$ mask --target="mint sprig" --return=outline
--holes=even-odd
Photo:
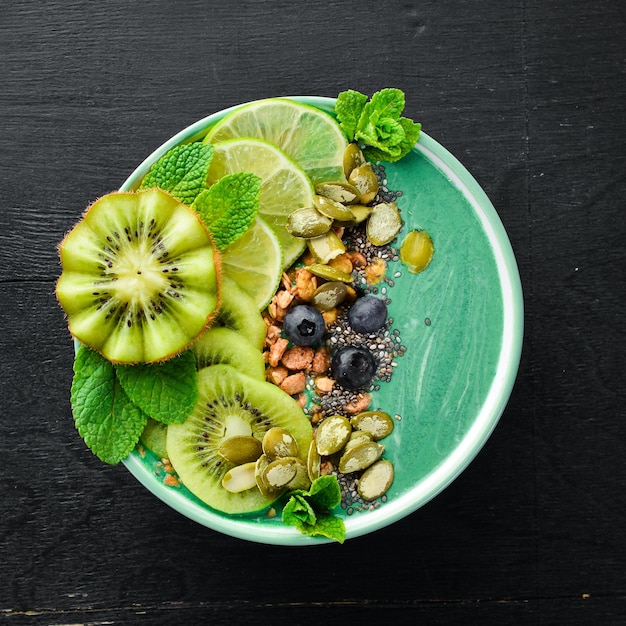
[[[332,510],[341,504],[341,491],[336,476],[332,475],[325,475],[314,480],[309,490],[294,490],[291,494],[283,509],[282,516],[282,523],[295,527],[307,536],[323,536],[341,543],[345,541],[345,526],[342,518],[333,515]]]
[[[384,161],[395,162],[408,154],[418,139],[422,126],[401,115],[405,107],[405,95],[400,89],[387,88],[374,93],[369,102],[367,96],[355,90],[342,91],[338,96],[335,109],[339,123],[349,141],[354,141],[364,146],[364,155],[371,161]]]
[[[116,366],[93,350],[81,345],[76,353],[71,391],[71,406],[77,430],[87,445],[98,458],[109,464],[116,464],[130,454],[137,444],[149,417],[166,424],[184,421],[195,405],[198,395],[197,369],[193,353],[188,352],[162,363]]]
[[[170,193],[184,204],[190,206],[198,195],[206,188],[207,177],[214,153],[213,145],[195,142],[176,146],[170,150],[156,162],[152,166],[142,181],[140,189],[158,187]]]
[[[213,236],[219,251],[223,250],[246,232],[251,225],[258,211],[261,182],[261,178],[252,173],[246,172],[240,172],[227,175],[199,194],[191,207],[197,212]]]

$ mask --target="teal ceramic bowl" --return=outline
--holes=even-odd
[[[419,275],[410,274],[400,262],[391,262],[386,275],[393,278],[393,286],[386,286],[390,315],[407,351],[399,358],[392,379],[373,394],[373,405],[399,417],[393,433],[384,440],[386,457],[394,463],[396,477],[385,502],[375,510],[349,513],[338,507],[337,513],[344,518],[347,540],[379,530],[413,513],[447,487],[478,454],[495,427],[509,399],[519,366],[523,332],[523,299],[519,275],[512,247],[496,211],[479,184],[455,157],[424,132],[410,155],[396,164],[386,164],[387,188],[404,192],[397,202],[405,224],[398,238],[399,242],[410,229],[427,229],[433,240],[436,252],[428,269]],[[183,487],[166,486],[155,456],[136,450],[125,461],[125,466],[146,488],[179,513],[215,531],[246,540],[277,545],[319,545],[327,540],[307,537],[294,528],[282,524],[279,516],[229,517],[207,507]],[[121,186],[122,190],[134,189],[153,163],[175,145],[203,138],[208,127],[233,109],[228,109],[199,120],[170,139],[146,159]],[[317,97],[293,97],[332,113],[334,99]]]

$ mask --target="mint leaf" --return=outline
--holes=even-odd
[[[344,522],[340,517],[331,515],[324,515],[318,517],[315,527],[315,535],[319,536],[323,536],[343,544],[345,540],[346,531]]]
[[[198,380],[195,357],[190,350],[176,357],[160,363],[114,366],[120,384],[132,402],[153,419],[167,424],[183,422],[194,408],[198,397]]]
[[[340,125],[347,137],[349,141],[352,141],[364,107],[368,99],[366,95],[354,90],[347,90],[339,94],[335,106],[335,111]]]
[[[96,352],[82,346],[77,351],[74,366],[74,376],[71,389],[71,402],[73,415],[78,432],[95,455],[106,463],[115,464],[122,460],[133,450],[148,419],[147,415],[132,403],[117,380],[114,367],[110,362]]]
[[[370,146],[366,146],[364,150],[365,156],[371,161],[396,161],[402,158],[411,151],[418,139],[421,131],[421,124],[414,122],[407,118],[401,117],[399,121],[404,132],[404,137],[400,143],[395,148],[392,154],[391,150],[379,149]]]
[[[258,212],[261,178],[245,171],[226,175],[198,196],[194,202],[192,207],[199,215],[213,236],[219,250],[223,250],[248,230]]]
[[[214,150],[212,145],[196,142],[177,146],[170,150],[153,165],[142,181],[139,189],[158,187],[170,193],[184,204],[190,206],[201,191],[206,190],[206,181]]]
[[[295,526],[299,528],[306,528],[316,525],[317,517],[312,507],[304,496],[296,493],[289,500],[283,509],[282,518],[283,523]]]
[[[382,121],[374,128],[370,128],[372,135],[367,135],[363,132],[358,132],[358,140],[366,146],[364,153],[371,149],[377,150],[389,160],[397,160],[400,153],[400,149],[399,145],[404,139],[404,132],[400,123],[395,120],[387,119]]]
[[[312,484],[308,492],[310,500],[315,510],[322,511],[330,511],[341,503],[341,491],[337,480],[334,475],[325,475],[317,478]]]
[[[336,476],[332,475],[326,475],[318,478],[314,481],[308,491],[296,490],[292,492],[288,501],[283,509],[282,518],[283,523],[296,527],[299,531],[308,536],[324,536],[342,543],[345,539],[345,525],[341,518],[332,514],[331,510],[341,503],[341,492]]]
[[[405,137],[400,147],[403,155],[407,154],[412,149],[419,138],[421,131],[421,124],[413,122],[410,118],[401,117],[399,121],[403,128]]]
[[[404,94],[401,90],[392,88],[387,88],[374,93],[369,102],[364,106],[359,124],[359,130],[363,129],[365,125],[371,124],[376,125],[382,120],[387,119],[391,119],[398,120],[405,106],[405,98]]]
[[[387,152],[390,156],[395,157],[399,154],[398,144],[404,139],[404,131],[398,120],[404,108],[404,94],[398,89],[386,89],[376,93],[364,107],[355,135],[355,140],[361,143],[378,149],[383,152]]]

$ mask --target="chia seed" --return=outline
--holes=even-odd
[[[388,180],[386,175],[385,166],[382,164],[372,164],[372,167],[379,181],[379,190],[373,204],[384,202],[387,203],[395,202],[398,198],[402,196],[402,192],[389,190],[387,186],[388,184]]]
[[[356,512],[360,512],[366,510],[373,510],[380,506],[380,502],[369,502],[363,499],[358,493],[356,487],[358,478],[353,474],[342,474],[336,471],[331,472],[336,476],[341,490],[341,508],[350,516]]]

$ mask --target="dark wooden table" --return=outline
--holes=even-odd
[[[386,2],[165,2],[15,0],[3,4],[0,19],[0,243],[1,396],[0,433],[0,624],[312,624],[320,622],[482,624],[624,624],[626,619],[626,397],[625,372],[626,162],[626,5],[620,0],[535,0]],[[508,232],[518,260],[525,296],[525,342],[518,381],[497,429],[473,463],[447,490],[409,517],[370,536],[316,548],[280,548],[236,540],[194,524],[151,496],[122,466],[108,467],[94,458],[75,432],[68,403],[74,352],[53,290],[59,270],[55,246],[89,201],[116,188],[146,155],[184,126],[223,107],[268,96],[302,94],[332,96],[349,87],[369,93],[386,86],[398,86],[407,93],[407,113],[465,164],[490,196]]]

